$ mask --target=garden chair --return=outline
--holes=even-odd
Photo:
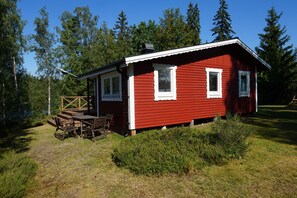
[[[106,130],[109,131],[110,131],[111,121],[112,123],[113,118],[113,114],[106,114],[105,118],[106,116]]]
[[[72,133],[76,136],[77,136],[76,129],[74,125],[74,124],[73,120],[62,120],[61,118],[57,117],[53,117],[54,120],[56,125],[56,130],[54,134],[56,138],[60,139],[60,140],[64,141],[65,137],[70,135]],[[61,132],[58,131],[60,130]]]
[[[83,137],[86,138],[87,138],[91,137],[93,141],[94,140],[101,138],[105,138],[107,137],[106,122],[106,117],[98,117],[93,120],[93,122],[91,122],[83,121],[84,126],[85,124],[85,129]]]

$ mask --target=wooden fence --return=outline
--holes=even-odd
[[[86,96],[61,96],[61,107],[62,111],[68,109],[77,109],[79,110],[88,109],[88,97]],[[89,97],[89,108],[92,109],[94,108],[94,97]]]

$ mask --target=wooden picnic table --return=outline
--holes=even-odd
[[[73,120],[81,121],[80,122],[80,127],[81,137],[83,137],[83,121],[90,120],[94,120],[92,119],[98,118],[98,117],[90,115],[75,115],[71,117],[73,118]]]

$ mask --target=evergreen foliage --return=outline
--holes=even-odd
[[[113,28],[114,32],[116,41],[116,49],[117,59],[120,59],[124,57],[132,54],[132,49],[131,42],[130,37],[131,39],[131,27],[128,26],[128,22],[127,17],[124,11],[121,11],[118,16],[114,29]]]
[[[150,20],[146,23],[147,22],[141,22],[137,25],[139,26],[134,25],[132,26],[131,35],[131,41],[133,49],[133,54],[138,55],[140,52],[142,48],[142,44],[144,43],[148,43],[155,44],[157,43],[156,37],[156,33],[158,26],[155,22],[155,21]]]
[[[200,32],[201,32],[200,19],[200,13],[197,2],[194,6],[191,2],[188,6],[187,13],[187,19],[186,19],[188,27],[189,27],[189,34],[191,34],[192,38],[191,46],[192,45],[197,45],[201,43]]]
[[[58,33],[60,36],[60,42],[61,44],[58,48],[59,55],[60,59],[59,60],[62,67],[66,70],[76,75],[78,75],[95,68],[98,67],[97,63],[93,62],[94,58],[93,57],[94,55],[90,53],[94,47],[96,41],[98,30],[97,25],[98,21],[98,17],[96,16],[93,17],[88,7],[76,7],[73,13],[66,11],[62,13],[61,20],[61,28],[56,28]],[[83,81],[79,81],[71,76],[67,74],[63,79],[63,94],[70,95],[86,95],[86,83]]]
[[[275,104],[284,103],[288,103],[297,92],[296,78],[297,76],[296,50],[294,50],[293,45],[287,45],[290,40],[290,36],[286,34],[286,26],[282,27],[279,22],[282,15],[282,13],[278,14],[273,6],[272,8],[268,10],[267,18],[266,19],[267,25],[264,29],[264,33],[259,35],[260,41],[260,45],[255,49],[261,58],[271,65],[271,70],[269,71],[261,72],[259,75],[259,93],[263,93],[260,96],[260,103],[270,103]]]
[[[116,47],[116,42],[114,38],[114,34],[113,30],[109,29],[106,22],[103,22],[103,23],[98,32],[96,36],[95,42],[93,46],[90,50],[90,56],[91,62],[95,63],[93,67],[99,67],[99,66],[108,64],[112,62],[118,58],[117,54],[115,52],[117,45]]]
[[[188,27],[184,19],[184,17],[180,12],[180,11],[177,7],[176,9],[170,8],[172,9],[166,9],[163,13],[163,18],[160,18],[159,26],[158,27],[156,34],[157,41],[156,45],[156,49],[159,51],[178,48],[188,46],[190,46],[192,41],[191,35],[188,31]]]
[[[213,22],[214,28],[210,30],[214,33],[211,35],[215,36],[214,42],[227,40],[232,38],[235,33],[232,29],[231,24],[231,20],[230,16],[228,12],[228,5],[226,2],[226,0],[220,0],[220,6],[215,16],[214,17]]]

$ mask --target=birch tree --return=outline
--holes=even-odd
[[[0,80],[1,103],[0,110],[2,113],[1,117],[4,122],[8,115],[16,117],[20,116],[19,108],[20,102],[21,104],[18,85],[18,80],[17,76],[21,77],[24,71],[22,67],[23,57],[22,58],[25,40],[23,36],[23,28],[25,24],[21,19],[21,15],[19,10],[17,8],[17,0],[0,0]]]
[[[32,38],[33,42],[31,46],[31,50],[35,52],[35,57],[38,67],[37,73],[47,78],[48,84],[48,115],[52,114],[51,113],[51,81],[52,77],[54,74],[54,45],[55,43],[54,34],[49,31],[49,25],[48,14],[45,7],[43,7],[40,11],[40,17],[36,17],[35,22],[34,20],[36,34],[32,35]]]

